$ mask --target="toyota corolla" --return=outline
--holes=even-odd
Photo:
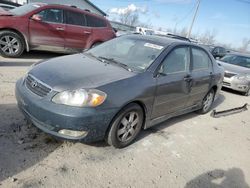
[[[214,100],[221,89],[224,71],[219,67],[210,53],[200,46],[184,41],[155,36],[128,35],[114,39],[83,53],[56,58],[37,64],[22,78],[16,82],[16,96],[19,107],[29,121],[45,132],[60,138],[88,142],[103,140],[117,148],[125,147],[134,141],[140,131],[164,121],[172,117],[194,111],[204,114],[210,110]]]

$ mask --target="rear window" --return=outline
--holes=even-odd
[[[24,5],[13,9],[11,10],[8,11],[15,15],[23,15],[28,13],[36,9],[41,7],[42,6],[46,4],[38,4],[31,3]]]
[[[66,11],[66,23],[68,24],[80,26],[86,26],[86,22],[84,14],[76,12],[70,11]]]
[[[192,48],[193,62],[193,66],[192,70],[196,70],[207,69],[210,67],[211,61],[209,57],[206,52],[200,49],[194,48]]]
[[[86,15],[87,25],[90,27],[106,27],[107,25],[105,21],[96,17],[88,15]]]

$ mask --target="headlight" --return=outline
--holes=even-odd
[[[246,75],[248,74],[244,75],[239,75],[235,76],[237,79],[242,80],[248,80],[249,82],[250,78],[250,75]]]
[[[70,106],[79,107],[95,107],[101,105],[105,100],[107,95],[104,92],[94,89],[87,90],[83,89],[78,89],[80,90],[68,91],[64,91],[57,94],[52,98],[52,102],[56,103],[57,104],[62,104]]]

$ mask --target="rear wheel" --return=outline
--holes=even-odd
[[[207,94],[203,100],[202,104],[202,108],[200,110],[196,111],[201,114],[205,114],[210,111],[211,108],[214,100],[215,92],[212,88]]]
[[[23,52],[25,48],[25,44],[21,36],[20,37],[17,33],[10,31],[4,31],[0,32],[0,54],[5,57],[19,57]]]
[[[107,138],[107,143],[117,148],[122,148],[127,146],[131,144],[135,139],[139,133],[141,129],[143,122],[143,111],[141,107],[139,105],[132,103],[125,107],[115,118],[108,133]]]

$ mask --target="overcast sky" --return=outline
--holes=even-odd
[[[250,38],[250,0],[201,0],[198,16],[193,29],[193,34],[203,33],[208,30],[216,32],[216,41],[223,43],[231,44],[235,47],[240,47],[243,38]],[[155,28],[175,28],[180,29],[184,27],[189,27],[195,10],[196,0],[104,0],[90,0],[100,8],[109,14],[109,19],[117,18],[119,14],[122,14],[127,11],[136,11],[140,13],[140,22],[150,23]]]

